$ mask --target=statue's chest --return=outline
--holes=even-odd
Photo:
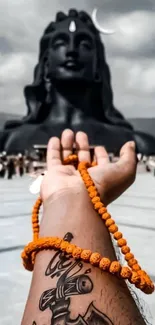
[[[48,117],[45,122],[46,124],[51,123],[51,122],[56,124],[59,123],[70,124],[72,125],[81,123],[84,119],[84,113],[78,108],[72,106],[66,105],[62,107],[53,107]]]

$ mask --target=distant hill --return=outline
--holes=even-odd
[[[131,118],[133,119],[128,119],[131,124],[133,125],[134,129],[138,131],[142,131],[152,135],[155,136],[155,118]],[[22,116],[15,114],[10,114],[2,112],[0,112],[0,129],[3,128],[5,122],[9,120],[18,120],[22,119],[23,116]]]
[[[131,123],[135,130],[144,132],[149,134],[155,136],[155,118],[132,118],[134,119],[129,119],[130,124]]]

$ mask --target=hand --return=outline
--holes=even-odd
[[[51,138],[48,144],[47,153],[47,173],[44,177],[41,187],[41,196],[43,201],[44,201],[54,194],[59,194],[60,192],[79,187],[84,191],[84,184],[78,171],[72,166],[68,165],[66,166],[62,165],[62,160],[72,154],[73,144],[76,143],[77,152],[79,161],[91,161],[90,155],[88,138],[86,134],[79,131],[74,139],[74,133],[70,130],[66,129],[62,134],[61,140],[56,137]],[[94,182],[101,196],[103,203],[107,205],[120,196],[135,180],[137,160],[135,150],[135,146],[134,142],[128,142],[121,148],[119,161],[114,163],[110,163],[108,155],[104,147],[99,146],[95,147],[94,153],[97,166],[89,168],[88,171]]]

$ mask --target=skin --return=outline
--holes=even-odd
[[[47,173],[44,177],[41,187],[41,195],[43,202],[43,214],[41,222],[39,236],[41,237],[56,236],[63,238],[68,231],[73,235],[72,243],[83,248],[91,249],[91,251],[98,252],[103,256],[109,257],[112,260],[116,260],[116,257],[111,238],[106,228],[94,209],[78,172],[71,166],[62,166],[62,160],[72,153],[73,143],[76,142],[78,157],[80,161],[90,161],[89,145],[87,135],[82,132],[78,132],[75,137],[71,130],[65,130],[62,135],[61,140],[54,137],[49,142],[47,152]],[[87,274],[88,267],[90,269],[88,276],[92,284],[92,289],[89,293],[80,295],[70,296],[70,301],[68,309],[69,316],[73,321],[79,317],[80,314],[84,318],[91,303],[99,312],[102,317],[102,324],[123,325],[146,325],[124,281],[109,273],[103,272],[87,263],[82,263],[82,270],[80,274],[76,271],[76,276]],[[103,147],[95,147],[95,158],[97,162],[97,166],[89,169],[89,172],[97,187],[103,200],[107,205],[124,192],[134,182],[136,171],[136,161],[135,146],[133,142],[125,144],[122,148],[118,162],[114,163],[109,162],[108,155]],[[56,290],[60,279],[61,273],[57,277],[47,276],[46,271],[51,260],[55,255],[55,251],[47,250],[37,254],[35,262],[33,276],[29,294],[22,322],[21,325],[29,325],[33,324],[40,325],[61,324],[66,324],[65,320],[59,322],[58,318],[54,318],[53,310],[54,304],[44,310],[40,309],[40,304],[41,298],[48,289]],[[99,324],[96,317],[96,321],[90,324]],[[70,272],[71,277],[75,274]],[[56,305],[60,302],[55,300]],[[73,263],[73,259],[68,260]],[[108,323],[104,321],[108,318]]]
[[[47,173],[43,180],[41,188],[41,196],[44,203],[51,195],[58,193],[63,190],[72,189],[75,187],[80,186],[81,190],[84,190],[84,186],[79,173],[73,166],[63,166],[61,158],[64,159],[72,153],[73,145],[75,140],[77,148],[79,161],[91,161],[90,155],[88,138],[86,134],[79,131],[74,139],[74,133],[70,130],[65,130],[62,135],[61,141],[56,137],[51,138],[48,144],[47,157]],[[119,161],[114,163],[110,163],[108,155],[104,147],[99,146],[95,147],[95,159],[98,165],[88,170],[106,206],[117,198],[134,182],[136,174],[137,160],[135,150],[135,142],[128,142],[121,148]],[[60,151],[62,147],[62,153]]]

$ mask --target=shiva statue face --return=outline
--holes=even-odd
[[[95,37],[85,24],[77,18],[68,18],[63,21],[56,24],[56,29],[52,32],[50,37],[49,44],[47,52],[47,60],[45,64],[45,74],[49,79],[54,80],[72,80],[90,82],[94,81],[95,76],[96,72],[96,48]]]

